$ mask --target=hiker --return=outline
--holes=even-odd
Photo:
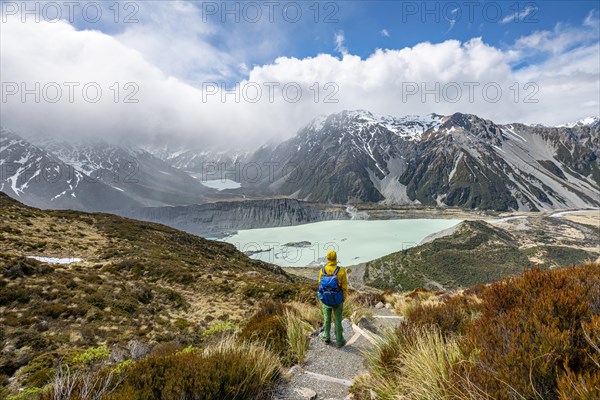
[[[347,275],[345,269],[337,266],[337,255],[334,250],[330,250],[327,254],[327,264],[321,268],[319,275],[319,283],[318,296],[322,303],[322,307],[324,318],[324,329],[322,335],[322,340],[326,343],[330,343],[331,316],[333,312],[334,320],[334,326],[336,342],[337,347],[343,347],[346,343],[343,334],[342,320],[343,304],[347,297],[348,285]]]

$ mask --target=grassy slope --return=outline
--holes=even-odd
[[[391,254],[370,262],[366,264],[365,282],[369,285],[383,289],[410,290],[420,287],[436,288],[435,282],[446,288],[466,287],[498,280],[506,276],[521,273],[525,267],[531,264],[527,256],[541,252],[556,265],[563,266],[581,262],[587,259],[595,259],[594,255],[585,251],[561,246],[539,246],[524,250],[519,247],[519,240],[506,231],[481,221],[466,221],[451,235],[417,247]]]
[[[12,376],[19,367],[42,363],[44,353],[60,354],[68,350],[81,349],[100,344],[124,343],[134,338],[152,343],[175,340],[193,344],[200,343],[202,330],[221,321],[240,322],[252,314],[260,298],[290,298],[309,288],[277,267],[249,259],[229,244],[206,240],[161,225],[131,220],[107,214],[90,214],[68,211],[45,211],[27,207],[0,193],[0,349],[0,376]],[[50,265],[27,259],[26,254],[59,257],[80,257],[82,261],[68,266]]]

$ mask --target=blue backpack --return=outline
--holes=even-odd
[[[324,304],[328,306],[335,306],[341,304],[343,301],[343,293],[339,285],[337,274],[340,268],[338,266],[332,275],[326,273],[325,266],[322,269],[322,275],[319,286],[318,291],[318,297],[322,302]]]

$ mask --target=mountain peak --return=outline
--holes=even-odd
[[[369,111],[359,109],[357,110],[345,110],[325,116],[321,115],[310,122],[301,130],[316,132],[336,130],[343,133],[362,132],[368,131],[374,133],[379,128],[389,131],[396,135],[409,140],[419,140],[422,134],[431,129],[437,129],[444,121],[444,117],[434,113],[426,115],[408,115],[400,117],[385,115],[375,114]]]
[[[567,128],[578,127],[583,126],[596,127],[600,126],[600,116],[590,116],[573,122],[569,122],[565,124],[558,125],[555,127],[563,127]]]

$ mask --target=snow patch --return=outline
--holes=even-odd
[[[32,256],[27,256],[27,258],[33,259],[38,261],[47,263],[52,264],[58,264],[65,265],[78,262],[80,262],[83,260],[80,258],[58,258],[52,257]]]

